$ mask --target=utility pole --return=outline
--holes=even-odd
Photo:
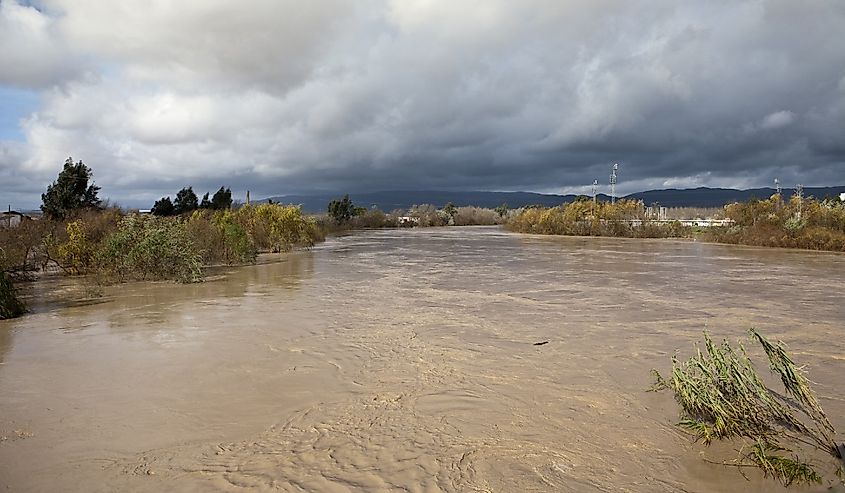
[[[802,214],[803,191],[803,184],[797,184],[795,193],[797,197],[798,205],[797,217],[800,222]]]
[[[782,191],[779,179],[775,177],[774,182],[776,188],[776,192],[778,196],[781,196]]]
[[[614,204],[616,196],[615,190],[617,182],[617,172],[619,168],[618,163],[614,163],[610,177],[611,197],[611,203]]]
[[[595,217],[595,211],[597,204],[597,193],[598,181],[599,180],[595,179],[592,186],[592,194],[593,198],[592,211],[592,216]]]

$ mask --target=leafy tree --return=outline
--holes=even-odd
[[[500,218],[502,218],[508,213],[509,209],[508,205],[507,203],[503,203],[495,208],[495,212],[499,215]]]
[[[191,212],[199,207],[197,195],[193,192],[192,187],[185,187],[178,192],[173,203],[174,207],[174,212],[177,214]]]
[[[199,208],[202,209],[207,209],[212,208],[212,204],[210,200],[209,199],[209,194],[210,193],[206,192],[203,197],[200,203]]]
[[[449,217],[453,217],[457,213],[457,209],[452,202],[448,202],[443,208],[443,212],[447,214]]]
[[[215,193],[211,200],[211,207],[219,210],[230,209],[232,205],[232,194],[230,189],[228,188],[225,189],[221,186],[219,190]]]
[[[337,224],[342,224],[348,222],[355,214],[355,208],[347,193],[341,200],[332,200],[328,205],[328,215],[334,219]]]
[[[155,203],[151,211],[152,214],[158,216],[169,216],[174,215],[175,211],[174,206],[169,196],[168,197],[164,197],[157,201]]]
[[[85,208],[97,208],[101,205],[101,201],[97,196],[100,187],[88,182],[93,178],[93,171],[81,161],[74,164],[70,156],[66,161],[62,170],[59,174],[56,182],[48,185],[46,193],[42,194],[42,202],[41,209],[48,218],[63,219],[72,210]]]

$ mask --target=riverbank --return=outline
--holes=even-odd
[[[137,280],[172,280],[185,283],[200,281],[206,268],[215,265],[237,265],[253,263],[259,252],[284,252],[294,248],[311,246],[325,239],[325,233],[314,220],[304,215],[299,207],[274,204],[265,204],[222,210],[201,209],[180,216],[162,217],[124,212],[118,209],[82,210],[63,220],[27,220],[14,227],[0,229],[0,300],[3,304],[0,319],[21,315],[21,310],[12,310],[17,302],[17,288],[8,281],[26,282],[47,272],[84,277],[90,284],[92,298],[102,286]]]
[[[777,194],[768,199],[730,204],[724,208],[724,218],[731,224],[701,228],[686,226],[678,221],[653,220],[641,203],[621,200],[613,204],[583,200],[553,208],[529,208],[518,211],[508,219],[506,226],[509,230],[524,233],[575,236],[597,236],[639,238],[693,238],[710,242],[751,246],[779,247],[826,251],[845,252],[845,203],[837,199],[793,198],[786,202]]]

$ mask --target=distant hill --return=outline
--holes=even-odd
[[[677,189],[653,190],[629,194],[626,198],[641,200],[648,205],[656,202],[663,206],[670,207],[720,207],[733,202],[746,201],[752,198],[765,199],[777,192],[773,188],[759,188],[744,190],[699,187],[692,189]],[[840,193],[845,192],[845,185],[835,187],[804,187],[804,196],[813,196],[820,199],[830,196],[838,197]],[[793,196],[794,189],[784,188],[781,193],[786,197]]]
[[[378,191],[380,192],[350,193],[350,197],[357,206],[371,207],[375,206],[387,212],[397,209],[407,209],[413,205],[430,204],[440,207],[451,201],[456,207],[470,205],[493,208],[506,202],[511,209],[531,205],[554,206],[574,201],[577,195],[544,194],[531,192],[441,191]],[[623,198],[641,200],[648,205],[655,203],[668,207],[720,207],[735,201],[744,201],[753,197],[760,198],[767,198],[776,192],[772,188],[760,188],[745,190],[700,187],[692,189],[676,189],[652,190],[630,194]],[[275,202],[301,204],[304,210],[310,212],[324,212],[329,202],[334,199],[341,198],[343,194],[321,193],[323,194],[275,196],[268,198]],[[845,191],[845,185],[835,187],[806,187],[804,191],[805,195],[820,198],[828,196],[837,196]],[[784,196],[792,196],[794,189],[783,189]],[[599,194],[599,200],[609,200],[609,195]],[[267,202],[267,198],[257,202]]]
[[[457,206],[474,206],[494,208],[506,202],[511,209],[531,205],[555,206],[575,200],[576,195],[543,194],[531,192],[438,191],[379,191],[381,192],[349,193],[350,198],[355,205],[369,207],[375,206],[384,211],[390,212],[396,209],[407,209],[413,205],[430,204],[441,207],[450,202]],[[311,212],[324,212],[329,202],[334,199],[342,198],[342,194],[317,194],[313,195],[293,195],[270,197],[273,202],[301,204],[304,210]],[[610,198],[604,195],[598,195],[602,201]],[[260,202],[267,202],[266,198]]]

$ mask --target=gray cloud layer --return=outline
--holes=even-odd
[[[40,91],[41,107],[21,122],[27,142],[0,141],[0,194],[33,206],[68,154],[89,163],[105,193],[125,203],[146,201],[190,184],[205,191],[224,184],[259,195],[321,190],[407,189],[584,190],[596,179],[605,184],[611,162],[622,162],[621,191],[655,187],[767,185],[777,175],[783,183],[845,184],[845,51],[839,38],[845,30],[845,2],[774,0],[745,1],[495,0],[481,1],[411,0],[350,2],[278,0],[169,2],[84,0],[43,0],[37,9],[2,0],[0,11],[0,84]]]

